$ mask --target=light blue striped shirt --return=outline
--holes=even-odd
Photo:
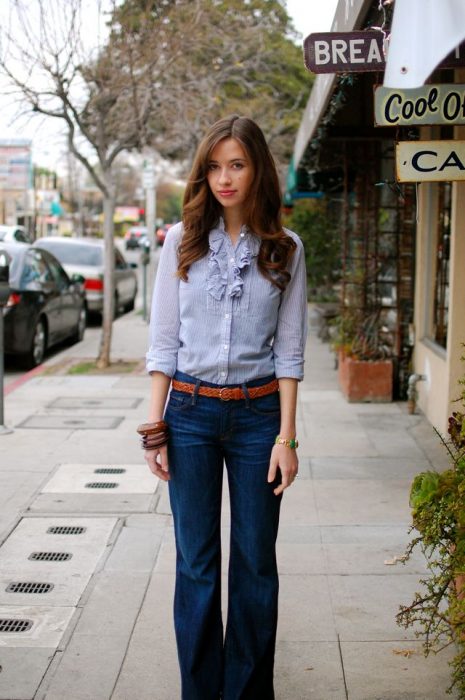
[[[283,293],[261,274],[256,263],[261,241],[243,226],[237,245],[233,245],[221,219],[217,226],[209,233],[209,254],[190,266],[187,283],[176,277],[178,248],[182,235],[182,223],[176,224],[169,229],[160,257],[153,293],[150,327],[150,346],[146,356],[147,372],[159,371],[171,377],[177,369],[200,379],[217,384],[234,384],[275,374],[277,378],[289,377],[301,380],[303,375],[304,352],[307,333],[307,310],[305,262],[303,246],[298,236],[289,230],[284,231],[294,239],[297,245],[289,266],[291,279]]]

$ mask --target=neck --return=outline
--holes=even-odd
[[[225,229],[230,236],[233,241],[237,239],[240,233],[243,222],[242,211],[238,210],[233,210],[232,209],[223,212],[223,216],[225,224]]]

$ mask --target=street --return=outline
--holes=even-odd
[[[141,256],[141,249],[135,249],[126,250],[123,239],[117,238],[115,242],[128,263],[137,263],[138,293],[136,299],[136,309],[141,311],[143,303],[142,295],[143,293],[143,267],[140,262]],[[13,357],[5,357],[5,367],[4,386],[6,387],[16,382],[24,376],[27,370],[22,369],[19,361]],[[101,323],[99,318],[89,316],[85,334],[86,339],[99,337],[101,330]],[[149,308],[150,303],[151,289],[154,274],[159,257],[160,249],[158,248],[151,253],[151,270],[148,270],[148,282],[147,303]],[[46,361],[51,360],[63,351],[67,344],[60,344],[51,348],[46,355]]]

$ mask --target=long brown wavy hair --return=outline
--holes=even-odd
[[[209,161],[213,150],[220,141],[230,138],[237,140],[242,146],[253,166],[254,176],[245,206],[245,218],[244,222],[261,241],[257,264],[260,271],[266,278],[280,289],[284,290],[291,277],[286,269],[296,247],[294,240],[283,231],[280,214],[281,204],[281,196],[278,178],[274,161],[261,130],[253,120],[236,115],[222,119],[213,124],[199,145],[185,191],[183,205],[183,221],[184,231],[180,246],[177,273],[180,278],[187,282],[190,265],[207,255],[209,232],[217,223],[223,212],[222,207],[211,192],[207,178]]]

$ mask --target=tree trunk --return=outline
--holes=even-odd
[[[115,265],[114,232],[115,191],[111,179],[111,175],[108,173],[105,178],[107,184],[108,194],[104,198],[103,206],[104,254],[104,301],[101,338],[97,367],[101,369],[108,367],[110,363],[110,353],[111,347],[112,325],[115,314]]]

